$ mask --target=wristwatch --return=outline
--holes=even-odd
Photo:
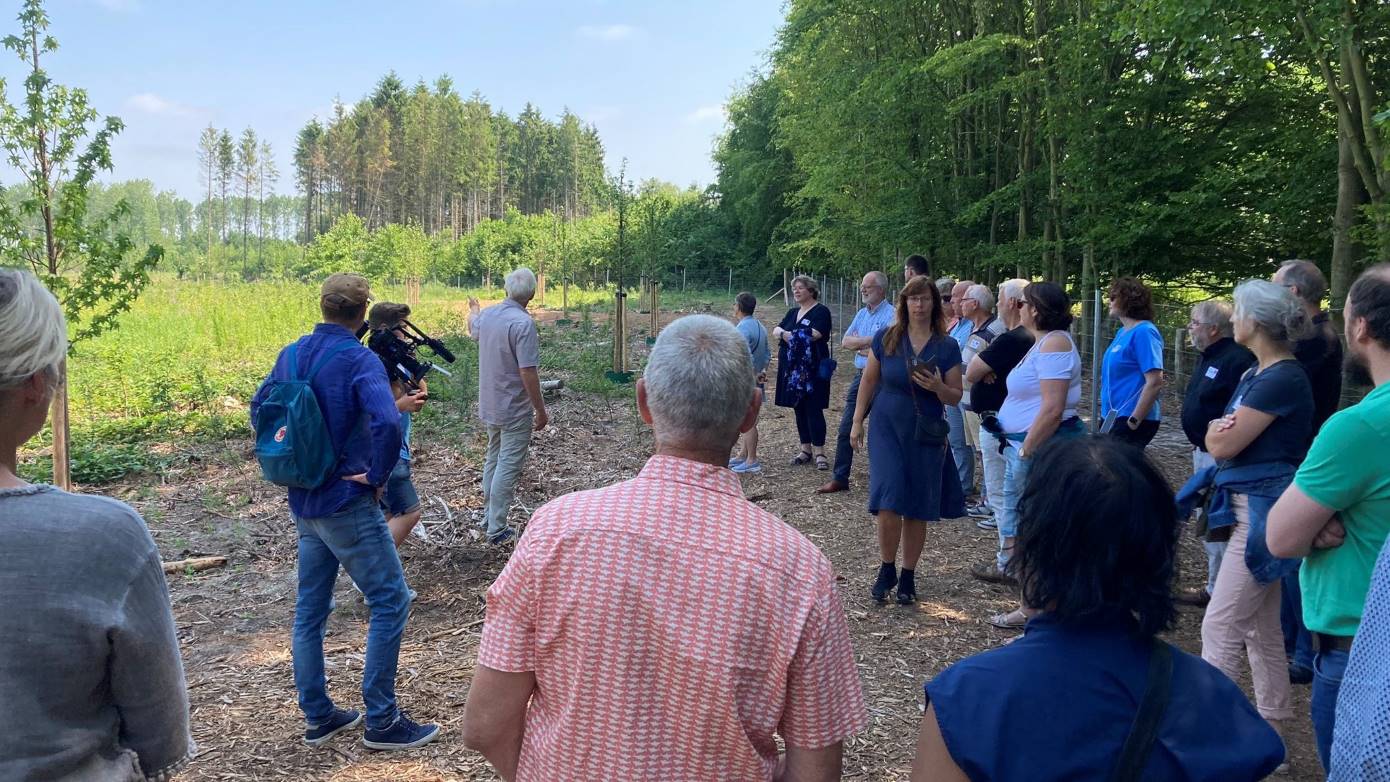
[[[1135,417],[1131,415],[1128,419],[1128,424],[1131,429],[1137,429],[1141,421]]]

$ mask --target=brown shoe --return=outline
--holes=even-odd
[[[1174,600],[1176,603],[1199,607],[1206,607],[1210,601],[1211,596],[1205,588],[1195,590],[1186,590],[1175,595]]]
[[[826,494],[839,492],[849,490],[847,483],[836,480],[831,480],[818,488],[815,493],[822,494]]]
[[[1018,582],[1015,578],[999,570],[996,562],[991,562],[977,564],[971,567],[971,574],[976,578],[985,582],[1017,586]]]

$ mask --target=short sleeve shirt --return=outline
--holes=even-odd
[[[1117,411],[1117,418],[1126,418],[1134,412],[1145,383],[1144,373],[1163,368],[1163,340],[1156,326],[1148,321],[1141,321],[1134,326],[1121,328],[1117,333],[1103,360],[1102,379],[1101,414],[1106,415],[1112,410]],[[1160,416],[1159,405],[1155,401],[1145,420],[1158,420]]]
[[[1357,633],[1337,696],[1335,725],[1329,782],[1361,782],[1390,779],[1390,546],[1384,546],[1372,576],[1365,602],[1364,618]]]
[[[867,307],[860,308],[845,332],[845,336],[871,337],[892,325],[896,319],[894,307],[885,300],[879,303],[877,309],[871,309]],[[867,357],[856,352],[854,359],[855,368],[862,370],[867,366]]]
[[[531,405],[521,380],[520,369],[539,366],[539,341],[535,322],[523,306],[509,298],[498,304],[483,310],[476,319],[474,327],[479,347],[479,417],[484,424],[492,426],[507,426],[531,415]]]
[[[771,780],[778,760],[777,736],[797,748],[818,749],[841,741],[867,726],[867,713],[833,569],[822,553],[799,532],[744,499],[737,476],[723,467],[655,455],[634,480],[553,500],[536,512],[506,567],[487,593],[487,613],[478,662],[508,672],[534,671],[538,685],[528,707],[517,778],[520,782],[589,782],[594,779]]]
[[[741,319],[737,326],[738,331],[744,336],[749,346],[754,374],[759,373],[766,369],[770,361],[770,348],[767,331],[763,325],[754,318],[750,316]]]
[[[1033,337],[1025,327],[1019,326],[1002,334],[979,353],[982,361],[993,371],[995,378],[993,382],[983,382],[972,385],[971,409],[976,412],[1000,410],[1007,396],[1007,377],[1033,346]]]
[[[1293,481],[1310,499],[1340,515],[1347,534],[1344,543],[1336,548],[1314,550],[1307,556],[1300,571],[1305,623],[1310,631],[1343,636],[1354,635],[1359,626],[1370,577],[1377,555],[1390,533],[1390,384],[1382,384],[1356,405],[1334,414],[1324,425]]]
[[[1314,411],[1312,393],[1306,374],[1296,360],[1285,360],[1257,372],[1257,368],[1249,369],[1237,386],[1227,409],[1227,413],[1246,407],[1276,416],[1267,428],[1238,454],[1225,462],[1232,467],[1274,462],[1297,465],[1304,459]]]
[[[973,330],[962,347],[961,351],[962,365],[967,368],[974,357],[982,351],[995,339],[1005,332],[1005,325],[997,317],[992,317],[982,326]],[[966,409],[972,409],[971,404],[973,385],[963,381],[963,394],[961,404]]]

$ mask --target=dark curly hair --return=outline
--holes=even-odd
[[[1131,277],[1120,277],[1113,281],[1109,289],[1109,296],[1115,300],[1120,313],[1126,317],[1141,320],[1153,320],[1155,314],[1151,294],[1148,288],[1140,281]]]
[[[1071,312],[1071,301],[1061,285],[1051,282],[1036,282],[1028,285],[1024,290],[1023,298],[1035,311],[1035,324],[1038,329],[1044,331],[1056,331],[1069,329],[1073,319]]]
[[[1081,438],[1054,438],[1033,457],[1020,502],[1018,536],[1008,570],[1020,580],[1024,605],[1050,611],[1065,623],[1103,617],[1121,611],[1135,618],[1140,635],[1151,637],[1171,627],[1176,615],[1171,589],[1174,577],[1179,521],[1173,493],[1162,474],[1144,457],[1143,452],[1116,438],[1101,435]]]

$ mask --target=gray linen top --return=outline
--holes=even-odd
[[[129,506],[107,498],[66,493],[47,485],[0,490],[0,781],[137,782],[169,780],[190,758],[194,748],[189,731],[189,708],[177,637],[159,553],[142,518]]]
[[[533,319],[522,305],[509,298],[482,311],[471,324],[472,332],[479,344],[479,419],[488,426],[505,426],[516,423],[532,414],[532,407],[521,380],[520,369],[538,366],[539,360],[537,328]]]

